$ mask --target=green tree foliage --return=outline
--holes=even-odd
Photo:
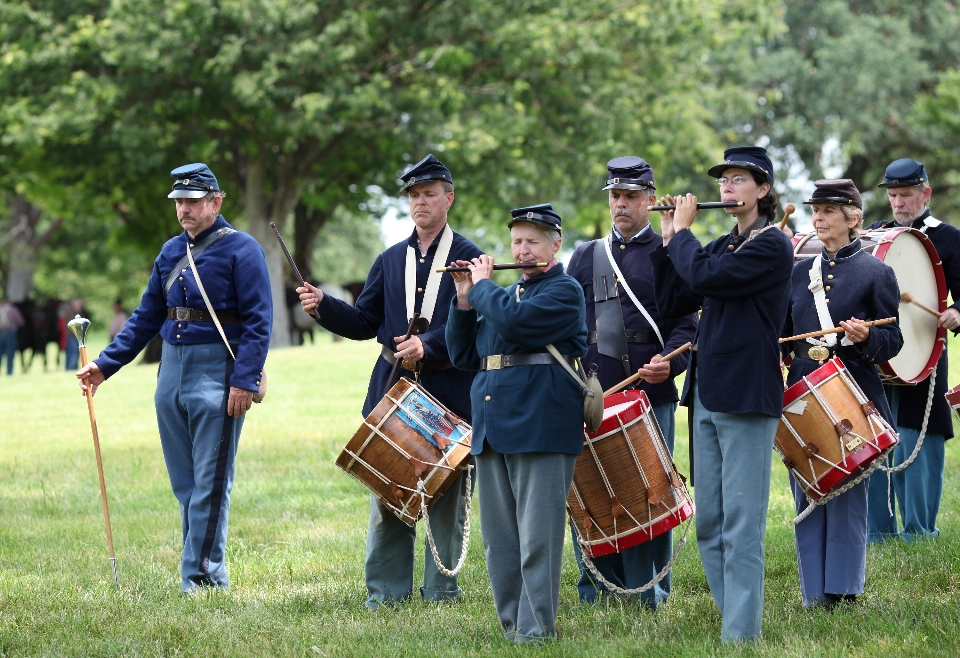
[[[909,3],[892,0],[799,0],[785,4],[787,29],[759,50],[754,77],[757,93],[754,113],[740,119],[740,129],[752,140],[766,135],[776,147],[793,147],[812,178],[822,178],[824,169],[837,166],[864,191],[874,190],[887,164],[895,158],[910,157],[923,161],[931,173],[937,207],[958,205],[945,181],[947,172],[956,166],[957,135],[944,130],[950,123],[929,113],[926,120],[915,111],[916,103],[936,91],[939,82],[960,60],[960,12],[957,3],[943,0]],[[884,203],[874,203],[870,214],[875,218],[889,215]],[[840,146],[836,152],[824,151],[824,145],[836,139]],[[737,125],[731,116],[729,125]]]

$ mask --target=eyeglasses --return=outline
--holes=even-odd
[[[724,186],[727,182],[731,182],[734,185],[739,186],[751,179],[752,178],[742,175],[736,175],[730,178],[724,177],[717,178],[717,182],[719,186]]]

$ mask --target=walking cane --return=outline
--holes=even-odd
[[[106,535],[111,566],[116,589],[119,589],[119,585],[112,533],[101,455],[97,425],[92,392],[89,379],[83,380],[87,388],[86,397],[97,464],[101,496],[105,522]],[[78,341],[82,368],[88,364],[88,358],[85,343],[85,336],[90,324],[89,320],[76,315],[74,319],[68,322],[67,327],[74,334]]]

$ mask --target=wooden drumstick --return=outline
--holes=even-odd
[[[612,394],[628,386],[642,378],[642,375],[638,372],[617,384],[604,392],[604,397]],[[692,347],[692,343],[688,342],[680,347],[664,356],[659,362],[660,363],[666,362],[671,360],[675,357],[684,352]]]
[[[784,215],[779,225],[779,229],[782,230],[784,229],[790,216],[794,213],[796,209],[793,204],[787,204],[784,208]]]
[[[911,303],[917,306],[923,310],[938,318],[942,315],[937,311],[922,303],[913,299],[909,293],[905,292],[901,294],[901,301],[905,303]]]
[[[840,327],[836,327],[831,329],[821,330],[788,337],[779,339],[779,343],[782,343],[809,338],[823,336],[828,334],[845,332],[846,330]],[[863,322],[864,325],[868,327],[893,323],[897,321],[897,317],[889,317],[882,319]]]

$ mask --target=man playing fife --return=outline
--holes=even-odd
[[[640,157],[624,155],[606,163],[609,174],[604,190],[608,191],[609,212],[613,224],[611,236],[580,245],[571,257],[568,273],[580,283],[585,293],[589,351],[583,361],[586,369],[596,368],[601,385],[605,391],[637,370],[644,376],[637,388],[646,392],[671,453],[674,447],[674,419],[678,398],[674,378],[685,371],[690,357],[685,353],[668,362],[660,363],[661,357],[693,339],[697,324],[696,313],[669,320],[660,317],[655,304],[652,265],[648,256],[663,242],[649,223],[647,207],[655,201],[654,175],[650,165]],[[668,563],[672,550],[672,532],[667,532],[651,540],[614,554],[593,558],[594,564],[606,580],[623,589],[635,589],[644,586]],[[581,571],[578,587],[581,602],[592,602],[608,589],[596,581],[582,563],[576,532],[572,529],[575,551]],[[670,591],[671,580],[669,572],[658,584],[640,595],[641,600],[652,608],[665,601]]]
[[[685,383],[683,403],[693,407],[696,525],[699,550],[711,592],[722,616],[721,638],[725,641],[756,640],[761,632],[764,574],[764,535],[770,484],[772,446],[782,408],[783,388],[778,339],[786,316],[794,257],[789,240],[771,225],[776,207],[773,167],[764,149],[757,147],[735,147],[725,150],[725,161],[707,171],[718,180],[722,202],[744,202],[743,207],[726,209],[738,222],[731,232],[702,247],[690,229],[697,214],[696,196],[666,197],[666,203],[676,202],[676,210],[663,213],[663,247],[652,254],[657,307],[663,317],[681,317],[702,308],[691,365]]]
[[[903,531],[899,533],[896,515],[888,507],[888,480],[886,471],[878,470],[870,478],[868,526],[868,543],[899,535],[907,539],[936,537],[940,532],[936,526],[944,480],[945,441],[953,436],[950,408],[944,396],[948,386],[948,355],[945,347],[937,365],[931,408],[922,445],[913,463],[904,470],[892,474],[893,491],[902,517]],[[890,163],[879,186],[885,189],[895,219],[871,224],[870,229],[908,226],[923,232],[930,238],[941,260],[946,281],[954,302],[939,318],[938,325],[956,333],[960,325],[960,230],[931,216],[929,206],[932,190],[923,164],[907,157]],[[915,450],[924,419],[932,379],[928,378],[915,386],[885,385],[885,389],[900,440],[891,460],[893,466],[904,463]]]
[[[362,412],[366,417],[395,382],[388,379],[397,359],[403,360],[401,374],[413,378],[413,371],[420,371],[419,384],[459,417],[470,418],[469,393],[474,374],[452,368],[445,339],[446,312],[456,294],[452,277],[434,271],[453,260],[471,260],[482,253],[473,243],[451,230],[446,217],[454,201],[454,184],[448,168],[430,154],[403,174],[401,194],[406,194],[415,229],[410,238],[387,249],[375,261],[354,307],[333,298],[309,284],[297,289],[305,312],[319,308],[319,324],[333,333],[358,341],[376,337],[383,351],[374,366]],[[371,494],[365,568],[368,597],[364,606],[373,609],[409,598],[413,589],[416,529],[405,524]],[[430,510],[430,521],[440,560],[447,565],[458,562],[464,526],[464,496],[469,496],[462,473]],[[429,601],[457,600],[460,594],[457,578],[442,575],[431,558],[426,559],[421,597]],[[415,312],[421,314],[422,326],[414,327],[417,334],[405,339],[409,323]]]
[[[219,212],[224,194],[207,165],[198,162],[172,170],[174,186],[168,197],[176,200],[177,219],[185,232],[164,243],[141,301],[122,330],[98,358],[76,372],[85,393],[84,379],[89,378],[91,392],[135,357],[159,331],[164,340],[155,401],[161,443],[173,491],[181,506],[183,541],[181,571],[183,592],[188,593],[202,587],[227,588],[228,576],[224,560],[229,506],[236,453],[244,415],[260,385],[271,334],[272,304],[268,272],[263,249],[250,235],[233,230]],[[201,283],[237,358],[233,359],[201,297]],[[189,247],[200,275],[199,281],[186,257]]]

